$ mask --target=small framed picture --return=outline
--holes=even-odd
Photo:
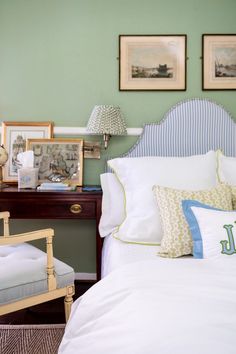
[[[186,61],[187,35],[119,35],[119,87],[120,91],[143,91],[166,90],[186,90]]]
[[[236,34],[203,34],[202,37],[202,90],[236,90]]]
[[[39,168],[39,183],[46,182],[67,182],[73,185],[82,186],[83,178],[83,139],[71,139],[55,138],[53,139],[27,139],[27,150],[33,150],[34,154],[34,167]]]
[[[9,156],[8,160],[3,169],[3,180],[6,182],[17,182],[17,169],[18,171],[17,162],[17,157],[18,153],[26,151],[26,145],[27,139],[32,138],[51,138],[53,134],[53,126],[52,122],[8,122],[4,121],[6,122],[2,122],[2,143],[7,151]]]

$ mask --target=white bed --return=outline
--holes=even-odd
[[[236,219],[236,211],[224,211],[208,207],[204,204],[193,205],[191,211],[196,209],[207,215],[213,215],[213,225],[198,224],[198,228],[202,233],[202,247],[205,253],[203,259],[196,259],[195,240],[196,235],[193,236],[193,254],[175,258],[168,258],[159,255],[162,251],[163,244],[159,245],[159,238],[153,243],[153,238],[147,239],[152,233],[146,225],[142,231],[142,223],[133,235],[124,232],[129,214],[129,195],[126,188],[126,216],[116,214],[112,223],[112,217],[108,220],[109,227],[113,230],[112,235],[104,231],[105,237],[102,256],[102,280],[97,283],[73,304],[71,315],[58,354],[201,354],[235,354],[236,308],[236,249],[229,248],[229,241],[218,241],[214,251],[218,253],[221,242],[225,247],[225,255],[212,254],[212,249],[207,253],[204,226],[210,231],[222,219],[218,216],[230,218],[232,224]],[[227,182],[227,170],[234,175],[236,184],[236,158],[230,158],[236,155],[236,126],[228,112],[221,106],[205,99],[192,99],[180,103],[170,110],[161,124],[152,124],[145,126],[144,131],[138,142],[124,157],[161,156],[187,156],[201,154],[206,154],[207,158],[212,159],[213,153],[207,155],[209,150],[222,149],[227,156],[225,163],[223,156],[221,164],[226,166],[223,182]],[[202,190],[206,183],[207,188],[215,183],[203,168],[199,173],[199,182]],[[231,194],[235,187],[223,186],[223,188],[231,203]],[[136,237],[137,230],[143,233],[144,239],[138,245]],[[177,172],[175,176],[179,184],[175,188],[182,188],[180,183],[188,184],[179,177]],[[113,225],[120,218],[125,219],[118,228]],[[143,218],[134,214],[138,225]],[[189,180],[189,188],[191,189],[195,182]],[[122,200],[115,202],[116,206],[122,205]],[[188,195],[196,192],[187,192],[185,199],[189,199]],[[165,228],[162,217],[162,232]],[[220,168],[217,164],[218,178]],[[226,206],[219,209],[231,209]],[[217,186],[211,188],[216,192]],[[201,203],[206,202],[199,197]]]
[[[76,354],[155,354],[200,354],[231,354],[235,354],[236,304],[236,289],[235,282],[236,262],[221,263],[214,261],[210,262],[188,259],[169,260],[161,258],[157,260],[131,263],[116,270],[92,287],[87,293],[74,303],[72,312],[59,353]]]
[[[135,262],[139,261],[150,260],[157,260],[161,257],[157,257],[159,246],[148,246],[137,244],[131,244],[122,242],[116,239],[111,235],[109,235],[104,238],[102,254],[102,263],[101,274],[102,278],[106,276],[113,271],[118,268],[124,265]]]

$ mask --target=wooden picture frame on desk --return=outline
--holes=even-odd
[[[3,121],[2,124],[2,137],[1,141],[9,155],[9,158],[3,169],[3,181],[9,183],[11,182],[16,183],[17,181],[17,153],[26,151],[26,145],[27,139],[32,138],[51,138],[53,135],[53,122],[25,122]]]
[[[26,149],[29,150],[33,150],[34,154],[34,167],[39,168],[39,183],[46,182],[67,182],[73,185],[82,186],[83,178],[83,139],[74,139],[55,138],[51,139],[28,139]]]

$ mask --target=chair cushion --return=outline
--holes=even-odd
[[[48,291],[46,267],[47,265],[47,254],[28,243],[23,243],[23,244],[4,246],[0,246],[0,304],[4,304],[19,300],[27,297],[43,293]],[[66,264],[54,258],[55,275],[57,282],[57,288],[61,288],[74,283],[74,270]]]

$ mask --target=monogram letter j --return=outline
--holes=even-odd
[[[222,254],[231,255],[235,253],[236,253],[234,238],[232,231],[233,225],[224,225],[223,227],[226,229],[228,237],[228,241],[226,240],[220,241],[220,242],[222,246],[222,250],[221,252]]]

